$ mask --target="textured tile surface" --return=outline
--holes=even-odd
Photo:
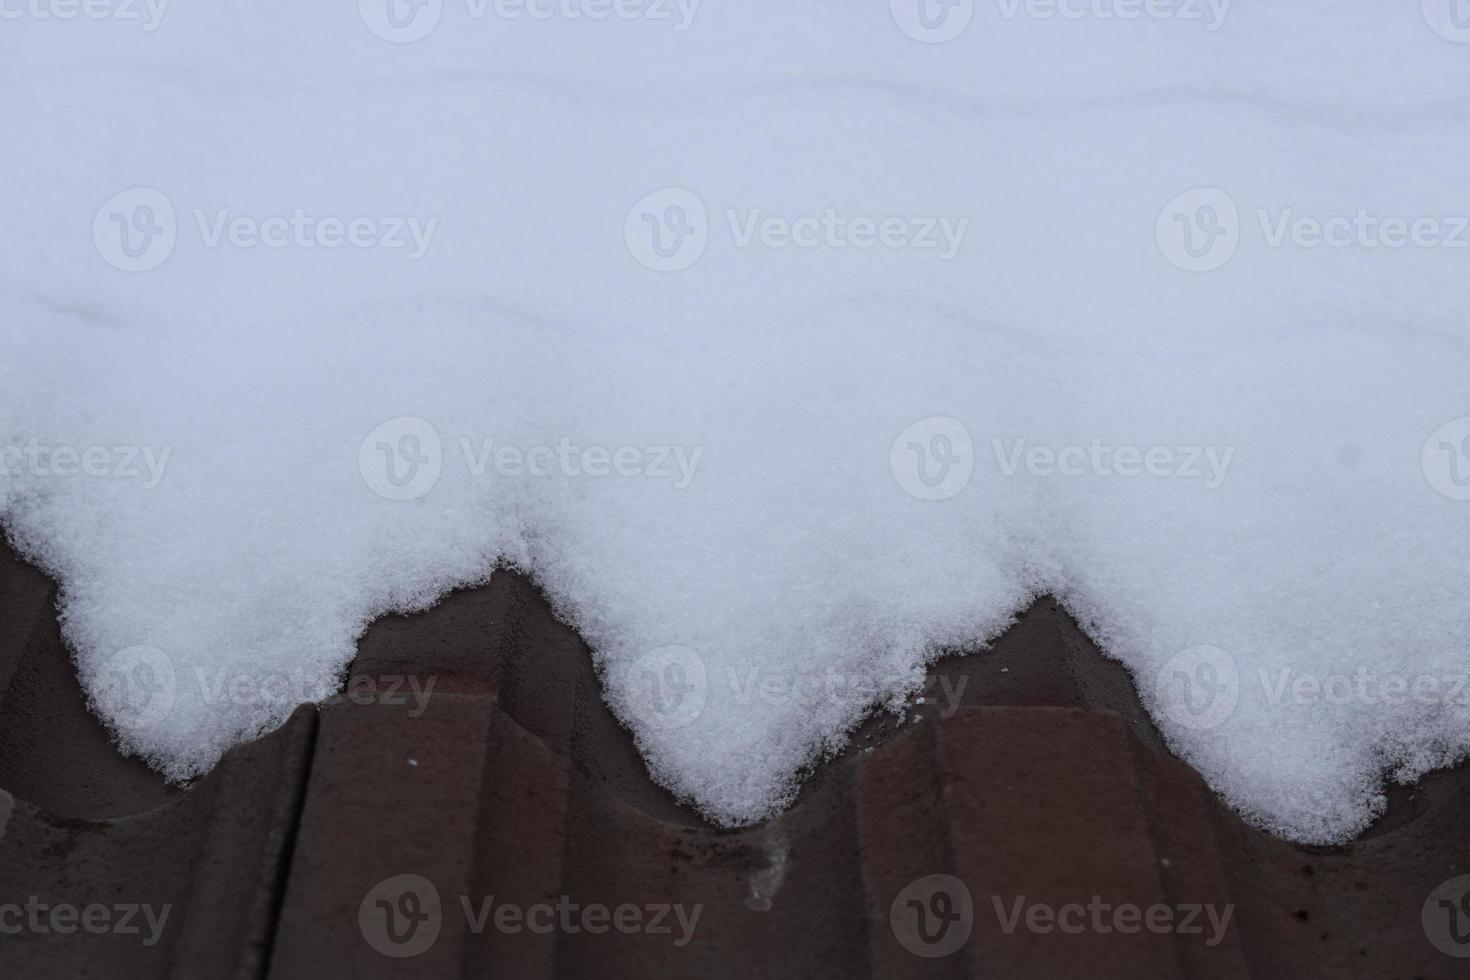
[[[363,638],[346,695],[229,754],[217,769],[186,790],[168,787],[138,762],[119,758],[86,708],[58,632],[52,583],[5,552],[0,572],[0,931],[36,904],[169,907],[157,940],[123,931],[61,933],[50,920],[0,933],[0,974],[21,977],[963,977],[1453,977],[1470,975],[1470,959],[1451,958],[1430,943],[1420,913],[1438,884],[1470,870],[1470,779],[1458,769],[1396,793],[1388,816],[1351,847],[1304,849],[1245,826],[1159,740],[1122,669],[1105,659],[1054,604],[1040,602],[987,654],[937,664],[934,689],[963,693],[956,705],[930,697],[906,721],[872,720],[843,755],[820,766],[788,813],[754,828],[716,831],[649,781],[631,741],[602,703],[586,649],[527,581],[507,572],[420,615],[382,620]],[[1095,905],[1231,910],[1219,935],[1198,912],[1200,931],[1062,927],[1079,918],[1027,927],[1024,909]],[[1470,931],[1470,913],[1431,903],[1431,913]]]

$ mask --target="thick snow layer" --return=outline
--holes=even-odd
[[[388,610],[421,608],[506,561],[532,571],[594,648],[612,706],[634,731],[656,777],[725,824],[766,817],[792,796],[799,774],[877,704],[899,705],[940,652],[982,646],[1038,594],[1053,593],[1128,667],[1172,744],[1242,813],[1298,841],[1343,840],[1381,809],[1384,775],[1408,780],[1470,751],[1470,534],[1470,231],[1470,44],[1445,4],[1281,0],[1215,4],[1043,3],[805,3],[367,1],[140,4],[138,21],[31,0],[0,31],[3,234],[0,238],[0,509],[10,535],[64,583],[64,626],[86,688],[123,745],[178,779],[207,770],[229,746],[281,722],[296,702],[332,696],[364,626]]]

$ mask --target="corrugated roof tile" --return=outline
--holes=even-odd
[[[787,813],[752,828],[715,830],[649,780],[629,737],[602,702],[588,651],[527,580],[506,571],[420,615],[387,617],[363,636],[351,675],[377,684],[403,674],[435,682],[427,700],[351,697],[297,712],[283,729],[236,749],[186,791],[117,753],[85,706],[56,624],[54,586],[8,552],[0,556],[0,809],[11,811],[0,838],[0,903],[145,904],[172,909],[156,945],[131,934],[24,930],[0,937],[5,974],[29,977],[836,977],[1455,977],[1470,970],[1434,945],[1420,916],[1435,886],[1470,869],[1470,778],[1462,767],[1395,792],[1389,814],[1356,843],[1338,848],[1303,848],[1264,834],[1225,809],[1192,769],[1168,753],[1121,667],[1104,657],[1054,603],[1041,601],[984,655],[943,660],[931,672],[964,693],[956,712],[930,700],[901,723],[888,716],[865,723],[842,755],[819,766]],[[1198,913],[1199,932],[1119,931],[1116,919],[1070,931],[1090,905],[1232,910],[1221,935]],[[1068,906],[1061,925],[1027,928],[1027,909]],[[502,904],[532,916],[495,925]]]

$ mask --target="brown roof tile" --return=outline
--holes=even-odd
[[[57,628],[52,583],[6,553],[0,558],[0,813],[11,810],[0,841],[0,903],[167,903],[172,911],[157,946],[130,935],[0,934],[0,962],[17,977],[866,977],[1455,977],[1470,969],[1431,944],[1419,915],[1435,886],[1470,869],[1470,776],[1460,768],[1395,793],[1389,815],[1352,846],[1304,848],[1264,835],[1223,807],[1193,770],[1169,754],[1139,704],[1130,680],[1052,603],[1040,602],[985,655],[943,660],[933,672],[965,686],[962,710],[946,717],[933,702],[914,709],[921,721],[870,720],[848,750],[813,773],[790,811],[739,831],[713,829],[649,780],[630,738],[603,704],[587,650],[529,582],[506,571],[418,616],[385,618],[362,639],[353,677],[411,674],[436,682],[426,704],[348,699],[298,711],[283,729],[235,750],[188,790],[167,787],[147,768],[118,756],[84,704]],[[1203,934],[1005,929],[1017,897],[1054,906],[1079,901],[1233,907],[1222,942]],[[701,907],[691,940],[656,932],[472,928],[471,912],[490,894],[498,904],[564,903]],[[963,914],[968,894],[971,934],[950,956],[922,957],[961,933],[940,931],[941,916]],[[408,913],[430,914],[403,946],[386,937],[385,902],[405,936]]]

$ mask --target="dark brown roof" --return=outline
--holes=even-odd
[[[946,717],[933,702],[915,708],[922,722],[870,721],[842,756],[818,768],[789,812],[758,827],[717,831],[651,782],[629,738],[603,704],[587,650],[529,582],[506,571],[418,616],[383,619],[362,639],[352,675],[434,677],[428,706],[352,700],[298,711],[283,729],[235,750],[189,790],[168,787],[142,764],[119,757],[84,704],[57,626],[52,583],[5,552],[0,560],[0,922],[5,903],[169,903],[172,913],[156,946],[135,935],[0,931],[0,974],[18,977],[912,977],[1467,977],[1470,965],[1431,944],[1420,914],[1436,885],[1470,870],[1470,778],[1462,767],[1395,793],[1387,817],[1352,846],[1308,849],[1256,831],[1222,806],[1192,769],[1169,754],[1140,707],[1130,680],[1051,602],[1040,602],[988,653],[940,662],[933,674],[966,679],[963,709]],[[1056,907],[1080,901],[1234,909],[1220,942],[1203,933],[1004,931],[995,908],[1019,898]],[[663,902],[702,907],[689,942],[671,933],[470,928],[457,897],[501,903],[637,905],[646,917]],[[431,884],[441,903],[436,939],[410,959],[380,953],[387,914],[429,913],[427,891],[406,903],[398,883],[368,899],[378,884],[405,874]],[[917,915],[955,910],[964,898],[936,874],[959,880],[973,904],[973,932],[952,955],[927,959]]]

